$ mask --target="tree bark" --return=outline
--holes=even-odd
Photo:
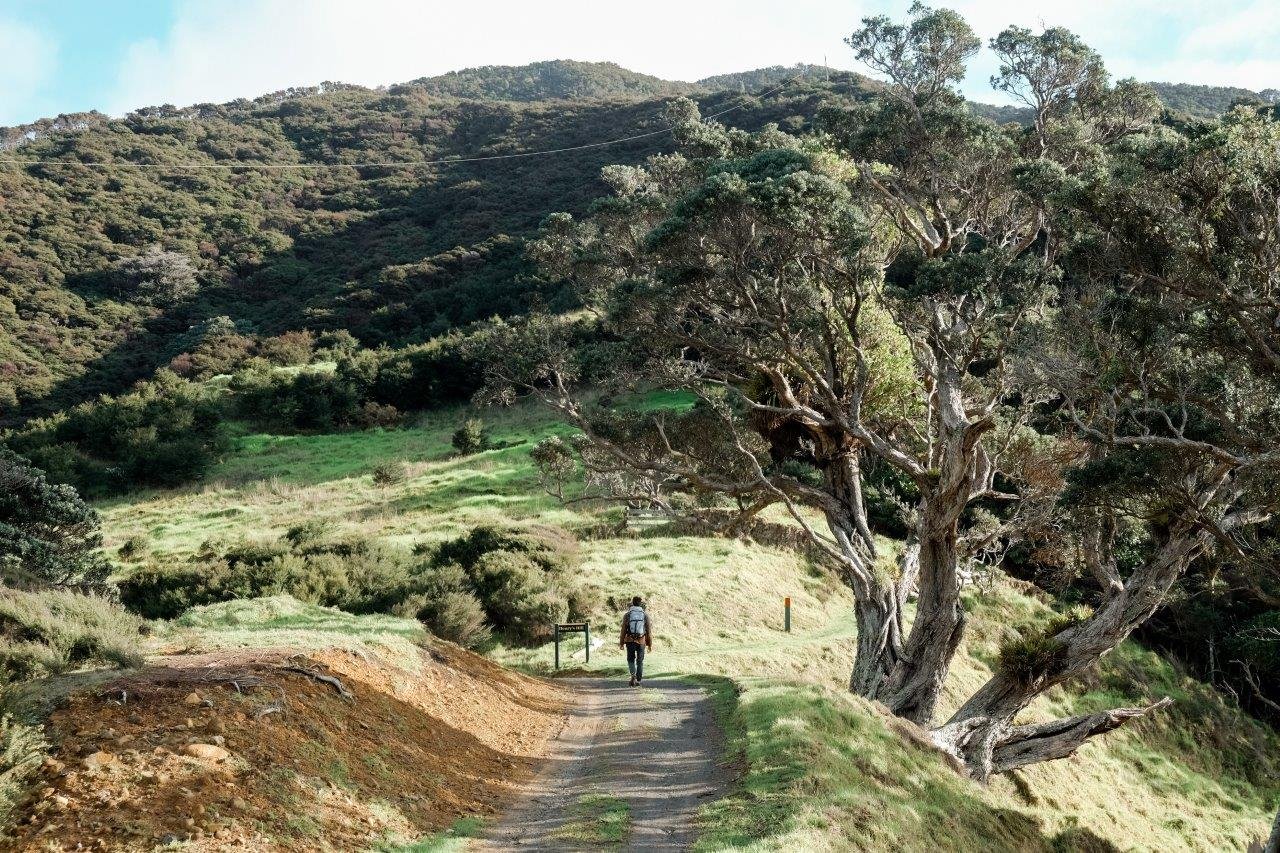
[[[960,605],[957,565],[957,533],[955,507],[939,507],[932,502],[925,502],[917,529],[918,547],[917,555],[918,587],[916,614],[902,651],[882,686],[872,697],[881,700],[894,714],[925,726],[932,724],[938,697],[947,676],[950,664],[963,636],[965,617]]]
[[[1132,719],[1168,705],[1168,699],[1141,708],[1123,708],[1031,726],[1014,726],[1015,717],[1048,688],[1081,674],[1132,633],[1156,609],[1175,580],[1207,544],[1209,533],[1189,530],[1183,535],[1172,536],[1141,568],[1086,621],[1066,628],[1047,640],[1059,646],[1040,673],[996,672],[944,725],[933,731],[935,742],[964,763],[972,777],[985,782],[991,775],[1036,761],[1067,757],[1091,737],[1110,731]]]
[[[1280,810],[1278,810],[1272,829],[1271,835],[1264,848],[1263,853],[1280,853]]]
[[[895,714],[927,727],[932,725],[938,699],[964,631],[966,620],[960,601],[959,556],[959,520],[975,493],[985,488],[978,483],[985,476],[978,444],[989,423],[971,420],[965,411],[962,372],[950,359],[946,347],[938,345],[930,350],[935,380],[931,404],[937,411],[938,442],[931,452],[929,461],[936,466],[936,477],[919,479],[922,495],[916,529],[918,570],[916,613],[900,657],[877,697]]]

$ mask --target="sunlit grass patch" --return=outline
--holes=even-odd
[[[555,838],[593,844],[611,845],[620,844],[629,836],[631,825],[630,805],[626,801],[611,795],[589,794],[581,797],[569,808],[573,818],[553,834]]]
[[[247,600],[236,600],[192,608],[172,622],[155,623],[159,644],[212,650],[219,649],[280,647],[307,649],[341,648],[352,649],[373,649],[400,666],[413,666],[419,659],[417,651],[426,635],[420,623],[415,620],[385,615],[354,615],[337,609],[302,603],[288,596],[274,596]]]
[[[459,853],[469,848],[469,839],[478,836],[483,826],[483,819],[476,817],[465,817],[456,821],[448,830],[409,843],[387,843],[375,849],[380,853]]]

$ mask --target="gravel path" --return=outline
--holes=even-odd
[[[598,850],[603,846],[558,835],[575,817],[574,808],[583,796],[604,795],[624,800],[630,807],[630,834],[624,842],[611,849],[643,851],[670,851],[687,849],[697,838],[696,816],[700,806],[725,793],[730,777],[717,763],[721,747],[708,695],[696,685],[676,680],[655,680],[633,690],[621,679],[567,680],[581,697],[558,741],[560,745],[524,797],[485,832],[472,849],[486,851],[514,850],[547,851]]]

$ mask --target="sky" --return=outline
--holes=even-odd
[[[843,40],[869,13],[904,17],[908,0],[448,0],[0,0],[0,127],[63,113],[96,109],[117,116],[142,106],[222,101],[331,80],[375,86],[486,64],[517,64],[550,59],[612,61],[630,69],[671,79],[692,80],[715,74],[803,62],[858,69]],[[1069,27],[1099,51],[1115,77],[1280,89],[1280,0],[954,0],[935,3],[959,10],[985,41],[1008,25]],[[963,89],[974,100],[1001,102],[987,82],[996,64],[986,50],[972,61]]]

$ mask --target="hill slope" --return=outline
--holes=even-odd
[[[394,87],[392,91],[419,90],[432,95],[468,99],[530,102],[552,99],[589,99],[627,97],[649,98],[693,94],[707,91],[728,90],[730,86],[698,85],[667,80],[631,71],[612,63],[557,60],[518,66],[486,66],[455,71],[434,77],[422,78]]]
[[[116,121],[93,115],[71,123],[71,130],[40,136],[7,155],[39,166],[0,165],[0,374],[0,417],[54,409],[96,393],[120,389],[181,353],[193,328],[214,317],[227,316],[246,331],[269,334],[300,328],[348,330],[367,344],[414,342],[475,319],[521,310],[536,293],[555,301],[524,264],[521,241],[552,210],[580,211],[604,190],[597,177],[604,164],[636,162],[671,145],[663,133],[601,147],[578,147],[659,130],[668,97],[691,87],[653,81],[612,66],[552,62],[532,69],[486,69],[380,91],[333,84],[218,105],[143,110]],[[853,78],[821,84],[796,83],[764,100],[735,92],[697,95],[707,113],[737,108],[723,119],[752,130],[770,121],[803,128],[823,100],[859,95]],[[117,262],[153,245],[163,246],[183,285],[158,294]],[[474,91],[489,96],[556,98],[524,101],[459,100],[445,93]],[[554,155],[440,164],[439,159],[498,157],[569,148]],[[343,167],[338,163],[405,163],[404,167]],[[270,168],[215,168],[233,162],[262,164]],[[78,162],[149,165],[85,167]]]
[[[541,491],[527,453],[537,439],[564,429],[540,410],[522,407],[488,416],[498,447],[473,457],[455,457],[447,439],[464,412],[437,411],[411,429],[359,434],[241,438],[236,452],[205,483],[189,489],[132,496],[103,506],[109,548],[138,535],[161,561],[192,553],[205,539],[275,538],[301,517],[322,520],[342,534],[374,535],[404,546],[434,542],[485,523],[562,525],[583,532],[584,576],[601,590],[594,624],[610,626],[618,603],[636,592],[645,596],[656,619],[657,646],[647,662],[651,676],[698,675],[720,690],[732,757],[746,768],[739,790],[706,814],[706,848],[933,850],[942,836],[959,849],[1213,851],[1242,848],[1270,824],[1280,739],[1225,698],[1132,642],[1112,654],[1097,674],[1051,693],[1030,710],[1035,717],[1055,717],[1170,695],[1177,701],[1169,710],[1090,744],[1074,759],[1036,766],[981,788],[959,779],[937,756],[914,745],[873,707],[842,692],[855,640],[849,590],[790,551],[764,544],[704,537],[670,527],[619,535],[616,524],[578,506],[563,507]],[[972,623],[945,701],[950,708],[990,673],[1001,644],[1044,617],[1045,606],[1026,586],[995,582],[965,592]],[[552,648],[492,649],[496,661],[532,671],[550,671]],[[399,485],[375,486],[368,473],[386,459],[407,461],[410,475]],[[593,653],[590,670],[615,673],[623,662],[610,643]],[[781,631],[781,598],[793,599],[793,632]],[[572,666],[582,666],[580,645],[563,651]]]
[[[822,102],[864,99],[878,84],[860,75],[812,66],[772,67],[685,83],[660,80],[606,63],[553,62],[469,69],[377,90],[332,83],[218,104],[143,109],[117,120],[92,112],[0,131],[7,157],[42,165],[0,165],[0,402],[0,423],[74,404],[94,394],[120,390],[181,354],[207,322],[224,316],[246,332],[267,335],[303,328],[350,331],[367,345],[412,343],[475,319],[521,311],[535,297],[564,308],[523,259],[523,240],[553,210],[580,211],[604,190],[597,177],[603,165],[635,162],[670,145],[663,133],[597,147],[599,142],[661,131],[664,104],[675,95],[693,95],[707,113],[733,109],[722,120],[751,130],[775,121],[794,131],[808,126]],[[123,262],[152,246],[162,246],[181,269],[184,286],[157,293]],[[1246,90],[1157,84],[1170,106],[1199,114],[1218,113]],[[1025,110],[974,103],[975,112],[997,121],[1024,121]],[[769,90],[802,74],[763,100],[743,92]],[[512,156],[517,158],[455,163],[437,161]],[[221,168],[232,163],[256,163],[269,168]],[[359,163],[406,164],[386,167],[341,166]],[[553,156],[522,156],[560,148]]]

